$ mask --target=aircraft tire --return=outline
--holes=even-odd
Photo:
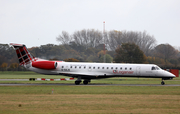
[[[80,81],[75,81],[75,84],[78,85],[82,82]]]
[[[35,81],[35,78],[29,78],[29,81]]]
[[[163,81],[162,80],[161,85],[164,85],[166,83]]]
[[[88,83],[87,79],[86,81],[85,79],[83,82],[84,85],[87,85]]]

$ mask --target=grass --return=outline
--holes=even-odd
[[[1,85],[0,89],[1,93],[0,94],[0,107],[1,113],[7,113],[5,114],[11,113],[18,114],[26,112],[31,114],[38,113],[38,114],[45,113],[53,114],[58,113],[117,113],[158,113],[156,114],[163,113],[180,113],[180,108],[179,104],[180,100],[180,90],[179,92],[180,87],[136,87],[130,86],[132,87],[124,86],[126,87],[118,86],[10,86],[6,86],[2,87]],[[52,93],[52,89],[54,89],[53,95]]]
[[[92,113],[99,114],[101,113],[106,114],[110,113],[117,114],[121,113],[126,114],[152,114],[150,113],[157,114],[161,113],[168,114],[180,114],[180,86],[118,86],[111,85],[105,86],[93,86],[95,84],[150,84],[160,84],[161,80],[157,79],[137,78],[109,78],[111,79],[93,80],[91,81],[92,86],[84,86],[85,85],[77,86],[76,85],[72,86],[65,85],[53,86],[0,86],[0,113],[5,114],[11,114],[9,113],[18,114],[22,114],[26,113],[31,114],[45,114],[43,113],[52,114],[60,114],[75,113],[77,114],[82,113],[87,114]],[[33,78],[42,77],[51,78],[51,76],[44,75],[37,74],[32,72],[4,72],[0,74],[0,78],[3,79],[6,77],[10,78]],[[74,81],[21,81],[21,83],[74,83]],[[169,81],[167,79],[166,84],[180,84],[180,78],[176,78]],[[15,81],[5,81],[2,83],[20,83]],[[62,78],[56,76],[52,76],[53,77]],[[52,94],[52,89],[54,90]]]
[[[180,89],[180,87],[160,87],[152,86],[153,87],[142,86],[138,87],[134,86],[24,86],[12,86],[14,87],[8,86],[0,86],[1,92],[1,94],[12,94],[10,93],[17,94],[47,94],[51,93],[51,90],[54,89],[54,94],[141,94],[148,95],[152,94],[163,95],[180,95],[180,91],[177,91],[178,88]],[[17,87],[18,87],[18,89],[14,89]]]

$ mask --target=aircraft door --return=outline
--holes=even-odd
[[[136,68],[136,74],[137,76],[141,76],[141,68],[142,67],[138,66]]]

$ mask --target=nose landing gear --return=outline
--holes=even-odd
[[[165,84],[164,80],[162,80],[161,85],[164,85]]]

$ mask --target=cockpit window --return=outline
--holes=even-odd
[[[159,70],[161,69],[157,66],[156,69]]]
[[[151,70],[155,70],[157,69],[153,66]]]
[[[156,66],[153,66],[151,70],[160,70],[160,68]]]

